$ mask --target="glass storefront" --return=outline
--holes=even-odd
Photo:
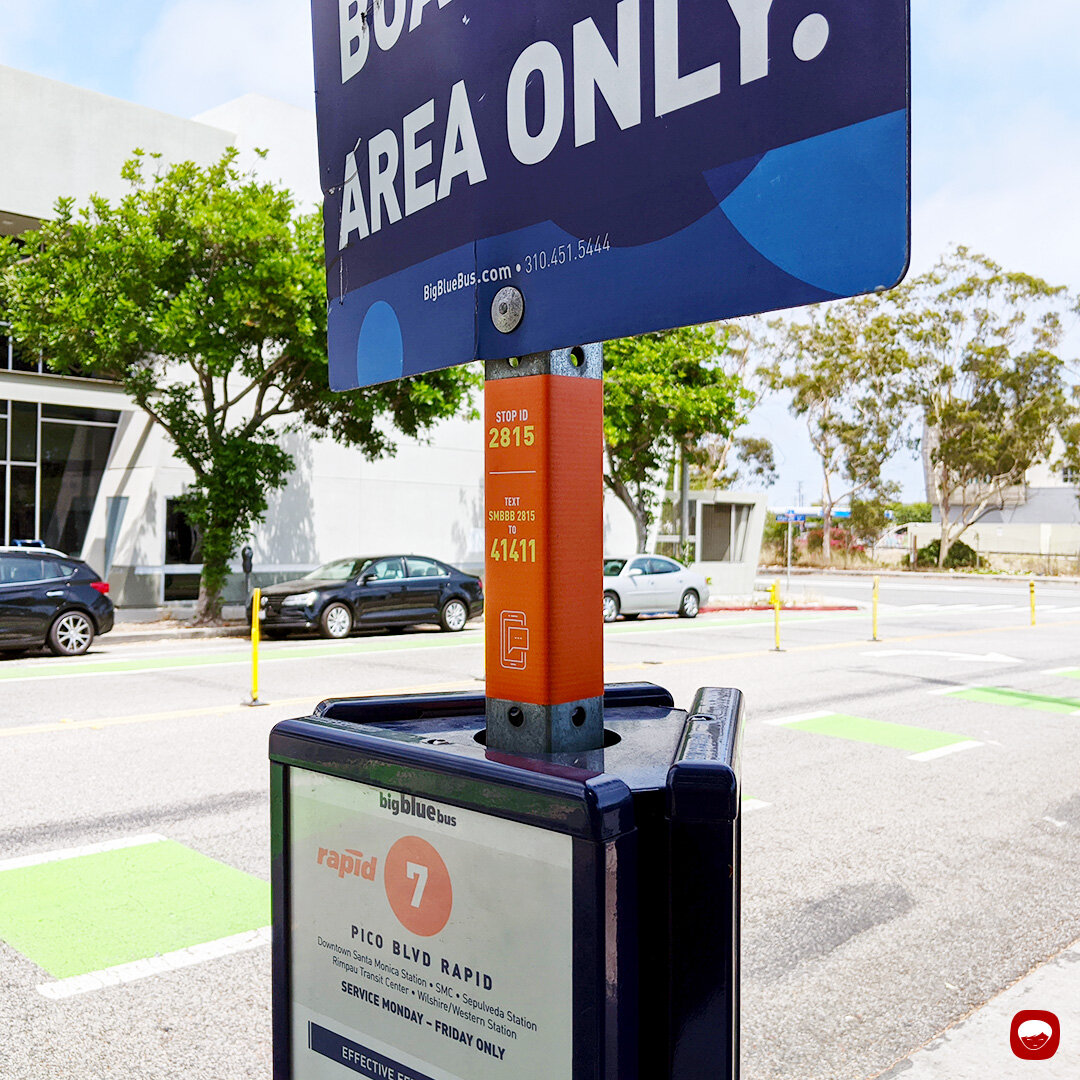
[[[48,546],[78,556],[85,540],[95,500],[107,464],[120,413],[115,411],[0,400],[0,544],[27,539],[43,539]]]

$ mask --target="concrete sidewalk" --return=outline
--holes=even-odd
[[[923,1047],[877,1076],[874,1080],[1077,1080],[1080,1076],[1080,941],[1049,960]],[[1010,1050],[1010,1033],[1013,1016],[1021,1010],[1036,1010],[1054,1013],[1060,1021],[1060,1045],[1053,1057],[1045,1060],[1020,1060]]]
[[[244,608],[240,605],[226,605],[223,609],[224,624],[219,626],[195,627],[188,619],[175,617],[181,613],[174,609],[148,608],[116,608],[114,614],[114,626],[108,637],[111,641],[133,642],[157,640],[195,640],[209,638],[240,637],[249,635],[249,628],[246,622]]]

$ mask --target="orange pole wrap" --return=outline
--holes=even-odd
[[[548,375],[492,380],[485,385],[485,628],[487,697],[543,705],[555,705],[603,695],[602,554],[602,385],[600,380]]]

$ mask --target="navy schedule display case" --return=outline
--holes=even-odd
[[[691,1080],[738,1077],[739,748],[742,696],[737,690],[703,689],[690,710],[676,709],[668,692],[649,683],[605,688],[605,748],[578,754],[516,757],[485,747],[483,695],[445,694],[327,700],[310,717],[282,722],[270,733],[273,851],[274,1080],[328,1080],[358,1076],[391,1080]]]

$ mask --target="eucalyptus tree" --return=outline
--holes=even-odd
[[[771,387],[790,394],[790,411],[805,422],[810,443],[819,460],[822,472],[823,558],[831,559],[831,532],[836,507],[841,501],[890,497],[895,487],[882,477],[882,467],[897,452],[912,442],[907,391],[911,359],[901,334],[906,315],[893,304],[874,294],[807,309],[805,322],[774,323],[773,360],[768,372]]]
[[[945,254],[933,268],[897,291],[905,313],[904,332],[911,351],[912,399],[923,412],[929,472],[941,524],[939,567],[944,565],[951,545],[980,517],[1020,494],[1031,466],[1053,460],[1064,443],[1066,456],[1077,457],[1078,414],[1069,383],[1067,362],[1057,353],[1065,335],[1067,315],[1076,311],[1076,301],[1063,286],[1055,286],[1032,274],[1006,271],[990,258],[960,246]]]

